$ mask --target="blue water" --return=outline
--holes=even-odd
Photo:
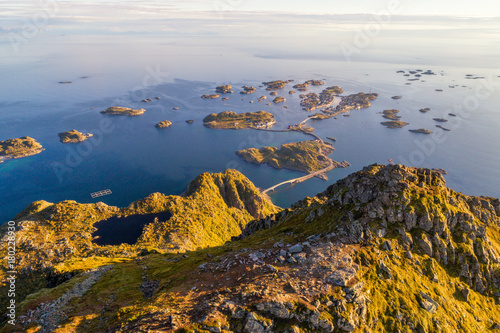
[[[182,194],[191,180],[202,172],[220,172],[228,168],[237,168],[261,189],[302,174],[243,162],[234,152],[247,147],[278,146],[287,142],[310,139],[300,133],[269,133],[251,130],[212,130],[202,127],[202,119],[209,113],[230,110],[241,112],[264,110],[276,114],[276,129],[304,120],[308,114],[300,109],[298,94],[288,96],[288,87],[280,94],[287,98],[288,110],[279,105],[265,106],[272,99],[262,87],[252,95],[231,94],[228,101],[200,99],[201,94],[212,93],[217,85],[231,83],[236,89],[243,84],[258,86],[261,82],[276,79],[293,79],[298,82],[310,79],[325,79],[327,85],[340,85],[346,93],[377,92],[381,95],[368,109],[350,111],[350,117],[311,122],[321,137],[332,136],[337,138],[332,158],[338,161],[347,160],[352,167],[330,171],[328,182],[316,179],[292,186],[284,186],[270,195],[276,204],[285,207],[306,196],[315,195],[337,180],[372,163],[386,163],[390,157],[397,163],[446,169],[448,186],[467,194],[500,197],[500,118],[499,69],[437,64],[434,59],[413,59],[404,52],[399,64],[363,61],[352,63],[337,60],[313,59],[307,57],[263,56],[262,52],[250,51],[234,40],[172,38],[168,43],[163,39],[133,37],[117,38],[112,42],[102,37],[65,39],[51,36],[34,40],[18,58],[1,58],[8,66],[0,68],[0,140],[28,135],[36,139],[46,149],[41,154],[0,164],[0,221],[8,221],[34,200],[93,202],[102,201],[110,205],[125,206],[154,192]],[[378,112],[396,107],[409,126],[402,129],[388,129],[378,123],[384,120]],[[433,117],[444,117],[450,119],[444,126],[454,128],[436,141],[429,136],[407,132],[411,128],[427,128],[438,134]],[[135,117],[104,116],[99,112],[112,105],[147,108],[146,114]],[[61,144],[56,133],[71,129],[94,133],[93,139],[77,144]],[[422,77],[426,82],[408,82],[397,70],[432,69],[439,75]],[[464,102],[478,101],[478,105],[459,115],[454,125],[447,113]],[[93,200],[89,193],[110,188],[113,194]],[[169,119],[174,125],[158,131],[153,124]],[[465,80],[467,73],[490,77],[483,80]],[[274,50],[267,39],[259,45],[261,51]],[[159,101],[140,103],[141,98],[162,97]],[[266,102],[257,104],[256,99],[263,94],[269,96]],[[417,110],[426,107],[433,109],[424,115]],[[488,86],[492,91],[485,97],[483,86]],[[311,87],[310,91],[320,92],[323,87]],[[395,95],[403,95],[401,100],[390,99]],[[74,81],[63,86],[57,81]],[[185,123],[193,118],[194,124]]]
[[[150,223],[154,222],[157,219],[162,222],[167,220],[172,216],[168,211],[163,213],[139,215],[132,215],[124,217],[112,217],[98,222],[93,225],[98,229],[92,234],[94,238],[93,242],[99,245],[119,245],[124,243],[129,244],[135,244],[142,233],[145,226]]]

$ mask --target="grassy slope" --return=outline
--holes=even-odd
[[[105,326],[119,331],[119,327],[139,327],[155,316],[173,309],[189,309],[196,306],[201,290],[190,291],[193,286],[197,286],[202,278],[197,268],[202,263],[219,261],[243,249],[247,251],[272,247],[275,242],[284,241],[292,244],[311,235],[324,235],[334,233],[340,240],[348,238],[353,231],[348,229],[360,222],[364,204],[355,198],[350,201],[346,199],[366,177],[383,179],[379,167],[361,172],[361,177],[353,179],[351,188],[332,187],[317,197],[304,199],[293,206],[289,214],[271,229],[264,230],[242,240],[211,248],[188,252],[186,257],[173,254],[155,254],[134,260],[115,264],[114,268],[82,297],[74,302],[71,314],[57,332],[67,332],[100,331]],[[373,217],[365,230],[371,230],[373,234],[383,228],[388,233],[383,237],[375,237],[361,246],[355,255],[355,260],[361,267],[357,278],[365,283],[365,289],[370,299],[366,324],[356,328],[355,332],[415,332],[478,332],[488,330],[492,321],[500,319],[500,308],[497,297],[493,296],[499,290],[491,290],[482,294],[471,289],[470,299],[467,303],[459,290],[466,286],[466,281],[458,276],[456,265],[445,265],[428,256],[416,243],[417,236],[426,232],[417,227],[409,231],[415,243],[409,248],[413,259],[407,259],[407,246],[397,230],[403,226],[403,220],[387,224]],[[470,214],[471,205],[468,197],[444,188],[438,179],[434,178],[418,187],[418,179],[407,187],[394,202],[408,198],[411,202],[407,205],[418,214],[430,212],[437,216],[451,210]],[[43,290],[19,307],[22,312],[40,302],[56,298],[73,283],[73,279],[51,290]],[[486,227],[491,249],[500,253],[500,229],[497,215],[488,223],[475,218],[471,224]],[[146,301],[138,291],[142,272],[161,283],[153,299]],[[423,309],[418,302],[419,291],[425,292],[440,305],[433,315]],[[98,259],[85,262],[86,267],[97,267],[108,262]],[[391,269],[392,277],[387,276],[380,268],[380,259]],[[384,250],[382,244],[388,239],[392,242],[393,251]],[[210,277],[207,283],[225,280],[223,275]],[[322,312],[322,316],[335,318],[340,315],[334,312]],[[331,204],[332,198],[346,200],[344,205]],[[457,248],[467,250],[467,245],[453,241]],[[301,332],[316,332],[313,328],[301,327]],[[380,181],[379,190],[383,191],[388,182]],[[496,276],[500,279],[500,271],[497,264]],[[284,322],[281,327],[291,327]],[[386,206],[386,211],[395,207]],[[200,327],[195,323],[190,327]],[[451,231],[461,232],[458,228]],[[482,210],[475,208],[478,214]]]
[[[221,174],[202,174],[191,183],[184,196],[167,196],[157,192],[124,208],[108,206],[102,203],[92,204],[80,204],[74,201],[65,201],[55,204],[39,201],[30,205],[16,217],[17,224],[21,229],[17,231],[17,258],[24,258],[17,263],[17,268],[21,273],[18,280],[18,302],[29,293],[44,287],[48,282],[61,275],[59,269],[51,266],[70,260],[71,264],[64,272],[74,274],[100,264],[98,260],[81,261],[82,258],[104,257],[104,263],[114,259],[134,256],[143,249],[155,248],[175,252],[220,245],[241,233],[242,228],[251,220],[264,217],[280,210],[260,195],[259,190],[242,174],[234,170],[228,170]],[[146,226],[137,243],[133,245],[123,244],[119,246],[98,246],[92,243],[93,224],[111,216],[156,213],[169,211],[173,216],[167,221],[156,221]],[[2,246],[0,256],[5,257],[7,246]],[[5,282],[5,271],[1,270],[0,276]],[[2,228],[2,235],[5,230],[5,224]]]

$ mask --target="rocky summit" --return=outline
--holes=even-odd
[[[66,201],[58,204],[35,202],[16,217],[18,250],[25,265],[23,272],[27,277],[18,282],[30,287],[30,294],[18,299],[16,326],[11,326],[4,317],[2,332],[284,332],[467,332],[500,331],[500,200],[492,198],[467,196],[447,188],[442,174],[437,171],[394,165],[371,165],[339,181],[314,197],[307,197],[283,211],[270,204],[246,178],[236,171],[198,176],[181,197],[154,194],[125,208],[110,207],[103,204],[84,205]],[[173,214],[168,221],[156,221],[146,227],[136,245],[102,246],[94,245],[89,235],[95,223],[111,216],[165,212]],[[4,227],[2,242],[8,240]]]

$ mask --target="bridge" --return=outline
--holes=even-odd
[[[333,170],[337,166],[332,162],[334,161],[322,153],[321,147],[323,146],[324,142],[320,137],[313,133],[305,131],[300,131],[307,135],[309,135],[313,137],[320,142],[319,154],[329,161],[329,165],[322,169],[309,174],[282,182],[264,190],[260,193],[265,194],[268,192],[273,191],[277,188],[283,185],[290,184],[295,184],[300,183],[317,176],[322,175],[329,171]],[[301,122],[299,126],[302,126],[310,118],[308,118]]]

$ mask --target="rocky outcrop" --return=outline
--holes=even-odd
[[[85,211],[77,203],[52,204],[40,201],[27,207],[18,218],[21,252],[30,245],[29,257],[57,249],[59,257],[81,251],[72,238],[58,237],[57,248],[53,246],[53,236],[43,233],[44,223],[51,224],[56,236],[85,235],[86,221],[116,214],[143,213],[167,209],[180,219],[166,223],[154,223],[145,233],[148,240],[170,228],[176,228],[168,243],[184,246],[224,231],[219,221],[231,226],[235,220],[255,219],[243,227],[242,235],[220,246],[182,253],[161,246],[159,250],[145,248],[140,251],[140,256],[123,258],[125,246],[113,253],[114,269],[107,273],[106,279],[96,280],[91,293],[79,294],[65,314],[65,321],[56,320],[67,332],[84,321],[90,331],[99,331],[104,322],[108,331],[146,332],[160,329],[168,332],[323,332],[479,332],[497,328],[500,315],[500,200],[492,198],[467,196],[447,188],[442,172],[396,165],[371,165],[337,182],[318,195],[304,198],[285,210],[269,212],[273,207],[263,199],[249,181],[236,171],[213,175],[204,173],[191,183],[183,197],[170,197],[154,194],[123,209],[103,205],[88,205]],[[18,331],[47,327],[38,310],[58,299],[70,289],[53,289],[30,297],[29,305],[19,309]],[[65,257],[64,267],[101,266],[95,252],[92,257]],[[64,278],[70,280],[68,285],[75,285],[84,280],[77,269],[69,270]],[[91,306],[95,317],[82,319],[81,314]],[[109,290],[110,282],[120,281],[120,288]],[[64,229],[63,216],[72,228]]]
[[[80,132],[76,130],[70,130],[70,131],[59,133],[58,135],[62,143],[77,143],[82,142],[93,136],[93,134],[87,133],[89,134],[85,134]]]

